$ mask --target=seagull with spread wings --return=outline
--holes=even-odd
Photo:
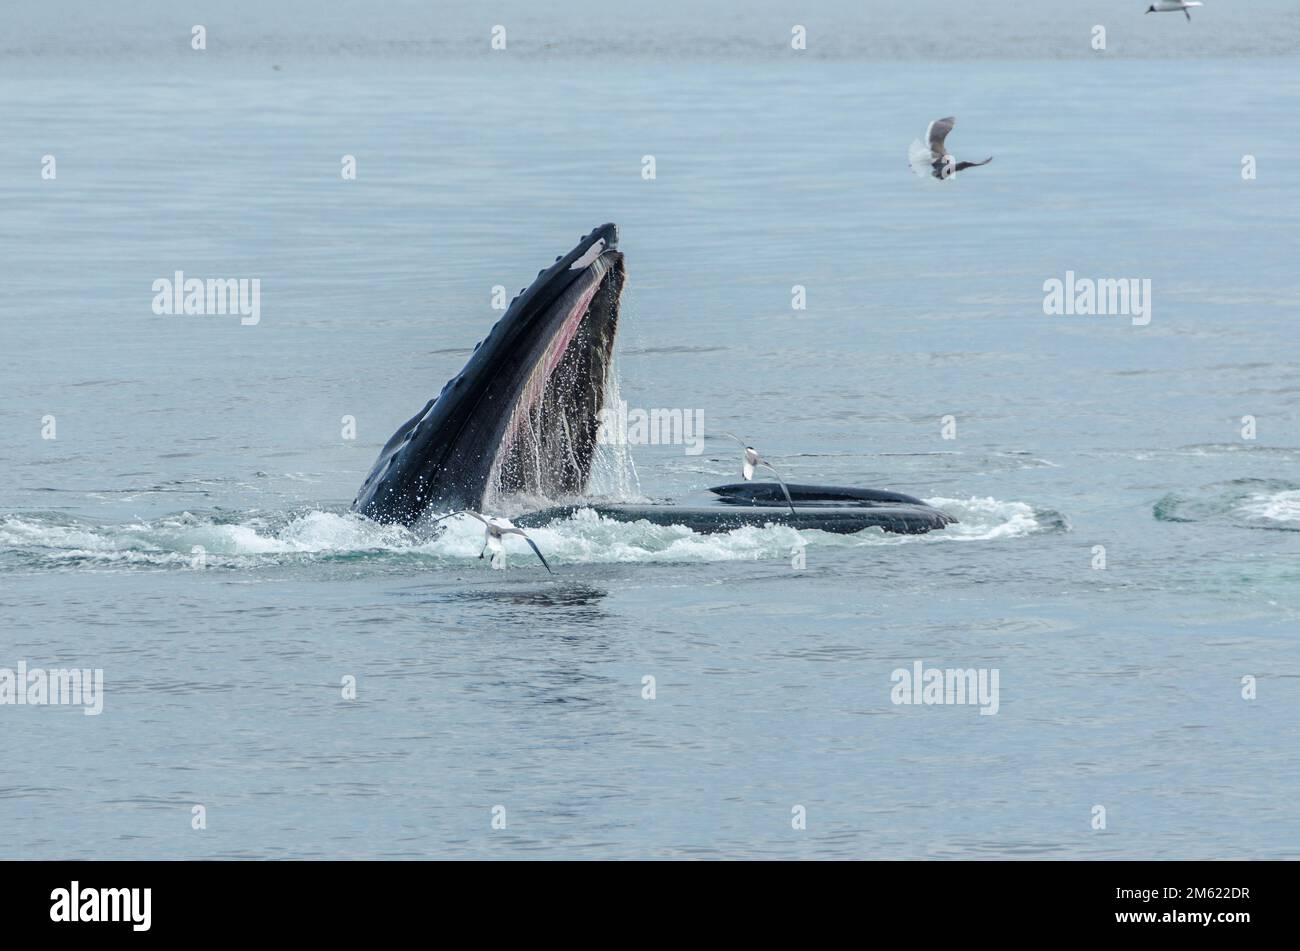
[[[1144,13],[1173,12],[1183,11],[1189,23],[1191,21],[1190,8],[1202,6],[1201,0],[1161,0],[1149,7]]]
[[[490,550],[492,555],[491,562],[494,567],[504,567],[505,559],[503,536],[509,534],[518,535],[523,538],[536,554],[549,573],[553,573],[537,545],[523,530],[513,525],[506,519],[495,519],[470,510],[463,510],[433,519],[432,524],[459,515],[469,515],[485,525],[485,538],[484,547],[479,557],[484,558]]]
[[[780,473],[751,446],[732,433],[720,430],[719,435],[725,436],[733,440],[743,448],[742,468],[742,476],[747,481],[752,481],[756,467],[767,468],[776,478],[781,487],[791,511],[792,516],[796,514],[790,493]]]
[[[973,167],[985,165],[992,161],[992,156],[980,162],[957,162],[953,156],[946,151],[945,139],[954,127],[955,117],[945,117],[931,122],[927,129],[926,138],[928,145],[915,139],[909,149],[909,165],[915,174],[921,177],[929,176],[941,180],[947,180],[957,172]]]

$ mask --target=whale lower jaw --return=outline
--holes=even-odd
[[[915,535],[942,529],[956,521],[952,516],[925,504],[883,503],[872,505],[796,505],[793,513],[786,507],[762,505],[723,505],[628,504],[591,502],[578,505],[557,506],[515,518],[515,524],[532,527],[571,517],[583,509],[590,509],[600,516],[623,522],[645,521],[662,526],[681,526],[702,534],[732,531],[749,526],[760,527],[775,525],[801,530],[817,530],[840,534],[851,534],[870,528],[878,528],[887,533]]]
[[[581,510],[590,509],[600,516],[623,522],[645,521],[663,526],[682,526],[699,533],[726,532],[749,526],[777,525],[802,530],[817,530],[846,535],[874,527],[891,534],[917,535],[943,529],[958,521],[952,516],[913,496],[890,491],[839,486],[787,484],[793,511],[779,484],[767,482],[744,482],[715,487],[709,490],[719,498],[706,504],[627,504],[596,501],[553,507],[515,519],[522,526],[536,526],[571,517]]]

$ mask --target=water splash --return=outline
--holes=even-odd
[[[1238,479],[1206,485],[1196,493],[1170,493],[1159,499],[1153,506],[1153,515],[1159,522],[1219,522],[1238,527],[1292,531],[1300,531],[1300,488],[1293,483],[1262,479]]]
[[[629,447],[625,442],[598,440],[591,468],[590,493],[613,501],[645,501],[640,490],[639,479]],[[620,360],[616,350],[607,379],[603,407],[618,407],[621,402],[621,385]]]
[[[0,570],[143,569],[190,569],[198,547],[206,567],[248,572],[278,566],[363,561],[379,565],[453,568],[476,564],[483,545],[483,526],[469,517],[447,519],[440,530],[380,524],[341,509],[270,513],[181,513],[154,520],[112,524],[73,518],[53,512],[0,515]],[[907,544],[936,544],[1007,539],[1069,528],[1059,513],[1034,508],[1024,502],[974,498],[931,500],[960,519],[960,524],[923,536],[898,536],[871,529],[850,535],[795,530],[781,525],[749,526],[723,533],[702,534],[685,527],[613,520],[588,510],[528,531],[553,563],[574,565],[640,562],[656,564],[702,563],[787,558],[793,544],[842,549]],[[522,539],[506,539],[508,557],[524,568],[531,557]]]

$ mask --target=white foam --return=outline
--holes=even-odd
[[[446,519],[437,532],[379,524],[349,513],[310,511],[297,514],[249,513],[234,520],[184,512],[153,521],[121,524],[98,524],[53,516],[11,515],[0,517],[0,548],[63,564],[189,567],[195,546],[201,547],[209,566],[240,569],[342,556],[418,555],[430,560],[434,567],[476,561],[484,545],[483,525],[469,517]],[[924,536],[898,536],[871,529],[849,535],[795,530],[781,525],[748,526],[726,532],[702,534],[685,527],[618,521],[584,508],[566,519],[527,529],[552,564],[649,563],[694,563],[787,559],[796,543],[817,547],[848,547],[1015,538],[1045,529],[1028,503],[984,498],[957,499],[937,498],[929,502],[959,518],[959,523]],[[508,536],[505,540],[508,561],[525,566],[533,557],[522,539]],[[1285,500],[1291,518],[1300,518],[1300,492]]]
[[[1263,493],[1254,495],[1240,506],[1240,511],[1247,516],[1281,522],[1300,522],[1300,490],[1285,490],[1274,493]]]
[[[978,498],[973,497],[966,500],[939,498],[925,500],[931,505],[947,512],[958,519],[958,524],[948,526],[940,535],[963,540],[985,540],[1025,536],[1043,529],[1035,509],[1026,503],[1018,501],[1002,501],[990,497]]]

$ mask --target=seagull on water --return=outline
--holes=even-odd
[[[1144,13],[1175,12],[1182,11],[1190,23],[1190,8],[1203,6],[1202,0],[1161,0],[1150,6]]]
[[[497,519],[469,510],[463,510],[433,519],[431,524],[459,515],[468,515],[485,525],[485,542],[479,558],[484,558],[490,550],[492,554],[491,563],[494,568],[505,568],[505,555],[502,536],[509,534],[520,535],[537,555],[549,573],[553,573],[537,545],[523,530],[511,524],[508,519]]]
[[[980,162],[957,162],[953,156],[947,153],[945,145],[946,136],[951,132],[955,123],[955,117],[946,117],[931,122],[927,129],[926,137],[927,145],[916,139],[909,148],[909,165],[915,174],[921,177],[929,176],[941,180],[947,180],[955,173],[969,168],[987,164],[992,161],[992,156]]]
[[[747,481],[752,481],[756,467],[766,468],[775,476],[783,491],[792,515],[796,515],[790,493],[780,473],[754,449],[734,434],[720,430],[719,435],[725,436],[733,440],[743,448],[742,468],[742,476]]]

